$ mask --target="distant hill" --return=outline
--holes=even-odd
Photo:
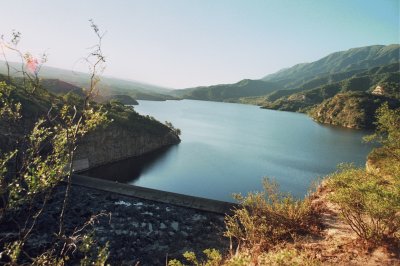
[[[135,99],[146,100],[159,100],[176,99],[170,95],[171,90],[166,88],[130,80],[126,80],[110,77],[105,77],[103,76],[98,86],[101,96],[117,95],[122,94],[128,95]],[[57,79],[61,81],[69,83],[72,85],[84,88],[88,88],[90,78],[89,74],[80,72],[75,72],[68,70],[53,67],[43,66],[40,72],[40,77],[44,79]],[[0,73],[6,74],[6,66],[4,61],[0,61]],[[10,62],[10,64],[13,68],[20,69],[20,64],[18,63]],[[17,75],[15,69],[11,74]]]
[[[119,102],[125,105],[138,105],[138,102],[134,99],[131,97],[127,95],[111,95],[103,98],[103,102],[107,102],[112,101],[114,100]]]
[[[172,91],[170,95],[185,99],[191,99],[215,101],[236,102],[248,103],[269,106],[274,109],[281,109],[275,106],[271,106],[271,103],[285,96],[304,91],[314,89],[339,82],[347,79],[359,77],[367,75],[377,75],[382,73],[395,72],[398,70],[398,66],[400,53],[400,44],[387,45],[389,46],[377,45],[350,49],[346,51],[333,53],[321,59],[311,63],[302,63],[267,76],[260,80],[252,80],[246,79],[233,84],[224,84],[209,86],[204,86]],[[282,109],[283,110],[296,111],[305,106],[282,108]],[[374,71],[377,73],[366,73],[366,71]],[[380,69],[383,65],[386,69]]]
[[[64,95],[68,93],[74,93],[79,96],[81,97],[85,97],[86,96],[82,88],[78,86],[73,85],[64,81],[57,79],[43,79],[41,82],[41,86],[48,91],[56,95]]]
[[[396,63],[364,70],[343,72],[314,79],[300,87],[295,89],[287,89],[275,91],[265,96],[258,97],[243,98],[239,100],[244,103],[251,103],[259,105],[264,108],[288,111],[303,112],[327,99],[332,97],[339,93],[350,91],[372,92],[378,86],[384,88],[383,94],[390,98],[396,98],[400,99],[400,76],[399,63]]]
[[[187,99],[191,99],[213,101],[236,102],[242,97],[257,96],[264,95],[274,91],[282,88],[276,84],[272,82],[268,82],[260,80],[255,80],[245,79],[234,84],[223,84],[219,85],[198,87],[180,90],[175,90],[173,95],[182,98]]]
[[[321,75],[325,75],[362,69],[369,69],[378,66],[399,62],[400,58],[400,45],[399,44],[385,45],[376,45],[350,49],[346,51],[335,52],[314,62],[308,63],[302,63],[266,76],[261,80],[268,81],[272,81],[282,85],[285,88],[295,88],[300,86]]]
[[[246,103],[258,105],[262,108],[297,112],[307,112],[313,115],[316,121],[335,124],[350,127],[360,128],[371,127],[374,117],[374,113],[379,104],[386,101],[390,101],[392,108],[398,107],[400,98],[400,45],[395,44],[391,45],[378,45],[356,48],[331,54],[314,62],[299,64],[267,76],[260,80],[250,80],[246,79],[234,84],[228,84],[191,88],[172,92],[174,96],[187,99]],[[332,106],[341,100],[345,101],[344,108],[335,119],[325,119],[324,115],[317,118],[314,110],[323,110],[327,114],[339,111]],[[350,115],[348,110],[364,118],[346,121],[341,115]],[[379,87],[379,95],[372,92]],[[350,108],[350,104],[356,104]]]

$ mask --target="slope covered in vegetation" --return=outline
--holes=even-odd
[[[294,88],[299,87],[303,84],[322,75],[333,74],[343,72],[355,71],[362,69],[368,69],[379,66],[394,63],[398,63],[400,59],[400,45],[396,44],[391,45],[377,45],[348,49],[350,50],[344,51],[336,52],[329,55],[314,62],[308,63],[302,63],[267,76],[262,80],[277,82],[286,88]]]
[[[353,108],[354,112],[366,114],[366,123],[356,120],[350,123],[355,128],[373,127],[374,116],[372,115],[383,98],[376,97],[372,94],[386,97],[392,107],[398,106],[396,99],[400,100],[400,44],[367,46],[334,53],[314,62],[301,64],[277,72],[267,76],[260,80],[243,80],[234,84],[225,84],[203,87],[199,87],[173,91],[174,96],[185,99],[207,100],[212,101],[236,102],[259,105],[263,108],[297,112],[307,112],[314,108],[321,109],[320,103],[331,99],[338,94],[352,95],[352,98],[360,96],[359,101],[364,103]],[[341,123],[342,118],[337,120],[315,119],[322,122],[330,123],[331,121],[340,126],[349,126]],[[372,95],[353,94],[349,92],[364,92]],[[381,91],[374,91],[379,87]],[[374,104],[374,99],[379,99]],[[371,100],[366,101],[366,97]]]
[[[124,94],[138,100],[152,100],[161,101],[176,98],[170,95],[171,90],[161,87],[140,82],[109,77],[103,77],[101,82],[98,86],[101,96],[106,96]],[[86,88],[90,87],[90,75],[86,73],[69,71],[64,69],[46,66],[41,67],[41,78],[45,79],[53,80],[53,84],[57,80],[68,83],[79,88]],[[19,70],[22,68],[20,63],[9,63],[11,70],[11,74],[15,76],[20,76]],[[7,72],[5,61],[0,61],[0,74],[6,74]],[[48,81],[44,81],[43,85],[47,87]]]
[[[210,86],[191,88],[182,90],[178,90],[174,91],[174,94],[179,97],[186,99],[204,100],[211,101],[237,102],[239,98],[243,97],[258,96],[267,94],[280,88],[281,87],[271,82],[266,82],[259,80],[254,80],[246,79],[233,84],[225,84]]]
[[[400,106],[399,100],[390,98],[380,95],[375,95],[363,92],[348,92],[337,94],[333,97],[326,100],[312,109],[309,113],[312,118],[316,121],[322,123],[341,126],[351,128],[375,128],[375,117],[374,115],[377,109],[384,103],[388,103],[391,108],[394,108]]]
[[[247,99],[242,99],[243,102],[255,102],[265,108],[289,111],[304,111],[339,93],[350,92],[348,91],[373,92],[375,88],[379,86],[383,88],[382,94],[390,98],[400,98],[400,76],[399,63],[387,65],[366,70],[356,73],[352,71],[328,76],[324,78],[317,78],[312,80],[293,90],[286,89],[275,92],[258,99],[251,98]]]

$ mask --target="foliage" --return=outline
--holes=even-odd
[[[12,91],[16,88],[12,87],[14,86],[8,85],[4,82],[0,82],[0,119],[8,121],[15,121],[19,119],[21,115],[20,112],[21,108],[21,104],[17,102],[14,101],[11,96]]]
[[[179,129],[171,128],[166,125],[164,125],[158,121],[154,117],[148,116],[143,116],[139,114],[134,110],[133,106],[125,105],[118,101],[111,101],[107,103],[102,105],[103,109],[107,114],[107,118],[113,122],[108,126],[112,126],[120,128],[124,128],[139,135],[144,134],[152,136],[164,136],[171,133],[171,132],[177,135],[181,133]]]
[[[258,259],[258,265],[285,266],[314,266],[321,265],[321,263],[318,259],[310,258],[306,252],[301,252],[295,249],[291,248],[283,248],[275,250],[265,253],[261,254]]]
[[[390,176],[400,178],[400,108],[394,109],[390,109],[386,103],[377,111],[377,119],[376,123],[377,127],[375,133],[364,138],[367,141],[380,143],[381,147],[375,149],[368,155],[368,165],[371,170],[383,176]]]
[[[113,101],[117,101],[125,105],[138,105],[138,103],[135,99],[130,96],[126,95],[109,95],[111,96],[102,97],[104,98],[102,102]]]
[[[205,100],[214,101],[218,101],[237,102],[239,98],[243,97],[258,96],[265,95],[271,92],[280,88],[280,87],[275,84],[271,82],[267,82],[259,80],[252,80],[246,79],[233,84],[223,84],[205,87],[199,87],[186,89],[175,91],[176,96],[187,99]]]
[[[276,247],[266,252],[261,252],[256,257],[247,250],[243,250],[234,254],[229,255],[227,258],[223,258],[219,252],[213,249],[203,250],[207,257],[205,261],[199,261],[194,252],[185,252],[183,255],[189,265],[202,266],[217,266],[221,265],[226,266],[237,266],[260,265],[283,266],[317,266],[322,264],[318,259],[313,258],[310,254],[305,251],[300,251],[296,249],[287,247]],[[176,259],[168,261],[168,266],[184,266],[185,264]]]
[[[222,264],[222,256],[219,251],[218,251],[214,249],[207,249],[202,252],[206,255],[206,260],[204,261],[199,261],[195,253],[193,252],[185,252],[183,255],[186,260],[191,264],[189,265],[202,266],[217,266]],[[179,260],[175,259],[168,261],[168,266],[182,266],[185,264],[182,264]]]
[[[103,247],[94,245],[94,241],[93,236],[88,234],[84,236],[81,245],[79,246],[79,250],[84,254],[84,258],[80,261],[81,266],[101,266],[106,265],[106,261],[108,257],[109,252],[108,249],[108,243]]]
[[[372,242],[378,243],[385,239],[396,238],[399,240],[400,234],[400,180],[384,180],[381,176],[366,172],[364,169],[359,169],[345,164],[338,172],[329,177],[328,185],[333,191],[330,200],[340,206],[340,210],[345,222],[353,229],[360,238]]]
[[[334,97],[328,99],[313,109],[310,113],[311,117],[318,122],[325,123],[353,128],[373,128],[375,120],[375,112],[382,104],[386,102],[393,108],[400,105],[400,101],[382,96],[374,95],[363,92],[348,92],[335,95]]]
[[[264,251],[269,249],[273,246],[282,241],[294,240],[296,236],[313,230],[313,227],[316,223],[313,209],[311,205],[310,199],[299,200],[294,198],[289,194],[279,192],[277,183],[265,178],[263,184],[264,188],[263,192],[250,193],[245,197],[236,194],[236,198],[242,207],[236,209],[232,215],[227,215],[225,218],[226,229],[225,236],[238,242],[238,249],[242,247],[251,249],[256,253],[259,251]]]
[[[171,122],[165,121],[165,125],[172,130],[172,132],[178,136],[181,135],[181,130],[179,128],[175,128]]]
[[[24,135],[18,134],[9,134],[18,148],[3,154],[0,158],[0,195],[2,201],[0,207],[0,223],[6,222],[11,219],[19,227],[19,233],[15,236],[7,237],[0,240],[3,247],[1,254],[7,255],[11,266],[29,261],[33,265],[63,265],[69,260],[77,245],[84,240],[83,230],[94,222],[101,214],[93,216],[80,227],[75,228],[72,233],[66,234],[64,226],[64,219],[71,186],[72,163],[78,139],[90,131],[108,122],[105,112],[90,102],[98,81],[98,67],[105,61],[101,51],[101,41],[88,58],[95,57],[91,69],[91,85],[84,100],[75,104],[50,95],[41,89],[38,75],[44,59],[40,62],[28,53],[23,54],[15,47],[21,34],[14,35],[10,45],[3,40],[0,44],[4,54],[4,47],[19,54],[23,62],[21,69],[22,78],[13,80],[8,70],[8,83],[0,82],[0,118],[2,123],[9,122],[18,122],[23,119],[23,124],[30,120],[22,115],[27,113],[25,104],[21,104],[19,100],[22,99],[35,104],[42,102],[44,97],[48,97],[45,101],[55,100],[49,109],[34,123],[30,133],[26,134],[27,128],[22,128]],[[54,187],[62,180],[67,181],[64,199],[59,217],[58,232],[52,232],[55,238],[53,245],[40,254],[28,254],[24,248],[27,241],[34,230]],[[103,265],[108,255],[107,247],[98,249],[97,265]],[[20,219],[15,219],[14,215],[25,208],[29,208],[29,214]],[[99,32],[97,26],[92,22],[92,27],[100,41],[102,37]],[[34,202],[39,202],[41,207],[32,209]]]
[[[378,142],[389,151],[389,150],[393,152],[394,157],[399,160],[400,158],[400,108],[396,109],[390,109],[387,103],[384,103],[377,111],[377,119],[376,123],[377,127],[374,134],[366,138],[367,141],[376,141]]]
[[[384,104],[377,110],[377,128],[375,134],[365,137],[367,141],[378,141],[383,146],[373,150],[369,156],[369,160],[373,158],[372,167],[379,165],[381,171],[367,171],[363,169],[358,169],[351,166],[345,165],[336,173],[329,177],[328,185],[334,191],[330,199],[339,205],[344,219],[357,234],[361,238],[369,242],[378,243],[390,239],[395,239],[395,241],[400,241],[400,109],[393,110],[389,108],[388,104]]]
[[[336,52],[329,55],[316,61],[309,63],[298,64],[294,66],[264,77],[263,80],[274,81],[283,81],[286,88],[293,88],[297,87],[303,83],[305,79],[315,78],[317,76],[329,74],[338,73],[345,71],[361,70],[378,66],[395,63],[399,63],[399,55],[400,45],[396,44],[392,45],[377,45],[355,48],[344,51]],[[359,59],[363,57],[363,61]]]

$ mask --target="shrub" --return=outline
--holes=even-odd
[[[215,266],[222,265],[222,257],[219,251],[218,251],[214,249],[207,249],[202,252],[206,255],[206,260],[204,261],[199,261],[195,253],[193,252],[185,252],[183,255],[186,260],[192,265],[199,266]],[[182,264],[179,260],[173,259],[168,262],[168,266],[182,266],[185,264]]]
[[[350,165],[344,165],[334,174],[330,176],[327,184],[333,191],[330,200],[339,205],[342,216],[344,220],[361,239],[371,242],[378,243],[387,238],[400,240],[400,184],[399,179],[391,179],[393,180],[384,179],[377,175],[354,167]]]
[[[181,130],[179,128],[175,128],[171,122],[165,121],[165,125],[173,131],[175,135],[176,134],[177,136],[181,135]]]
[[[400,179],[400,108],[394,109],[390,109],[387,103],[381,106],[377,111],[377,123],[376,121],[377,128],[374,134],[363,138],[367,141],[374,141],[380,143],[382,146],[373,150],[367,157],[371,167],[379,169],[377,172],[384,176],[391,176],[394,178]]]
[[[283,266],[314,266],[321,265],[320,261],[309,256],[306,252],[297,250],[293,248],[279,248],[281,249],[274,250],[267,253],[263,253],[263,254],[259,256],[258,263],[260,265]]]
[[[90,131],[108,122],[106,114],[89,103],[98,81],[98,69],[104,61],[101,51],[101,36],[96,25],[91,20],[91,25],[99,39],[99,43],[88,58],[94,57],[91,74],[91,86],[84,101],[75,106],[73,102],[64,101],[41,90],[40,81],[38,74],[41,66],[29,53],[23,55],[16,47],[21,33],[13,33],[12,46],[0,37],[0,45],[4,54],[4,49],[8,49],[17,53],[25,63],[21,65],[22,78],[15,79],[20,82],[14,82],[8,71],[8,83],[0,82],[0,123],[12,125],[16,132],[7,132],[8,137],[5,141],[15,143],[5,147],[5,151],[0,151],[0,225],[5,226],[10,225],[11,233],[0,239],[0,261],[6,265],[64,265],[74,253],[78,244],[86,244],[88,248],[84,251],[85,259],[81,261],[85,265],[103,265],[108,256],[107,246],[103,248],[99,247],[93,251],[94,255],[89,254],[90,249],[94,249],[94,241],[84,241],[87,227],[92,225],[97,218],[106,214],[102,213],[93,216],[81,226],[77,226],[72,230],[65,230],[64,216],[67,210],[71,187],[72,163],[78,139]],[[41,247],[40,252],[30,250],[27,246],[29,237],[36,233],[36,227],[48,201],[52,196],[52,189],[63,180],[67,181],[64,197],[58,220],[58,231],[49,232],[53,237],[51,244]],[[23,113],[29,113],[30,107],[35,107],[40,117],[35,124],[36,115],[24,116]],[[32,105],[27,104],[21,99],[29,99]],[[41,103],[49,103],[48,108]],[[17,124],[27,124],[27,128]],[[34,207],[35,203],[39,203],[38,208]],[[18,217],[23,212],[27,213]],[[9,70],[7,59],[6,64]]]
[[[381,144],[382,146],[373,150],[368,157],[368,170],[355,168],[350,165],[343,165],[335,174],[331,175],[328,181],[328,185],[333,191],[330,200],[339,205],[342,216],[344,220],[354,231],[361,239],[376,244],[385,240],[391,239],[399,243],[400,237],[400,109],[389,109],[388,104],[384,104],[377,110],[376,129],[374,134],[366,137],[365,140],[370,141],[375,141]]]
[[[292,248],[284,247],[279,247],[267,252],[260,253],[257,257],[253,258],[252,254],[250,254],[248,250],[244,250],[233,255],[228,256],[226,259],[223,259],[220,253],[213,249],[208,249],[204,251],[207,257],[205,261],[200,261],[199,262],[194,252],[187,252],[183,254],[185,258],[191,265],[200,266],[237,266],[260,265],[283,266],[314,266],[321,265],[321,261],[312,257],[309,253]],[[183,266],[184,264],[178,260],[175,259],[168,262],[168,266]]]
[[[277,247],[280,243],[285,243],[288,241],[294,241],[298,236],[313,231],[317,224],[317,216],[314,209],[311,204],[311,200],[308,196],[304,200],[296,199],[289,194],[279,192],[279,188],[277,183],[265,177],[263,184],[264,190],[261,192],[250,193],[245,197],[238,194],[234,196],[241,206],[234,210],[232,215],[226,215],[225,220],[226,230],[224,235],[235,241],[237,244],[236,252],[232,252],[227,257],[223,258],[219,252],[215,250],[205,250],[206,257],[206,261],[199,261],[194,252],[187,252],[183,255],[190,265],[203,265],[208,266],[215,265],[236,266],[259,265],[320,265],[319,261],[308,257],[308,254],[292,249]],[[168,262],[168,266],[183,266],[184,264],[175,259]]]
[[[263,184],[264,192],[249,193],[246,197],[239,195],[235,196],[241,205],[241,207],[234,210],[233,214],[225,216],[226,231],[224,235],[236,241],[238,245],[238,250],[241,247],[251,249],[255,252],[268,250],[274,245],[282,241],[293,240],[297,236],[307,232],[311,231],[316,223],[316,217],[309,198],[302,200],[295,199],[289,194],[279,192],[277,183],[265,178]]]

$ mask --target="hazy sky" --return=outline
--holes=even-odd
[[[222,83],[233,83],[245,78],[257,79],[278,70],[298,63],[314,61],[332,52],[366,45],[400,43],[400,35],[399,0],[278,0],[274,1],[260,0],[141,0],[65,0],[0,0],[0,34],[10,35],[12,28],[22,32],[23,37],[19,47],[24,51],[31,51],[34,55],[47,50],[50,59],[47,65],[70,69],[83,70],[81,66],[74,66],[75,62],[88,52],[87,48],[96,43],[96,39],[89,26],[88,19],[93,18],[101,30],[107,31],[103,41],[103,49],[107,59],[106,75],[141,81],[173,88],[179,88]]]

